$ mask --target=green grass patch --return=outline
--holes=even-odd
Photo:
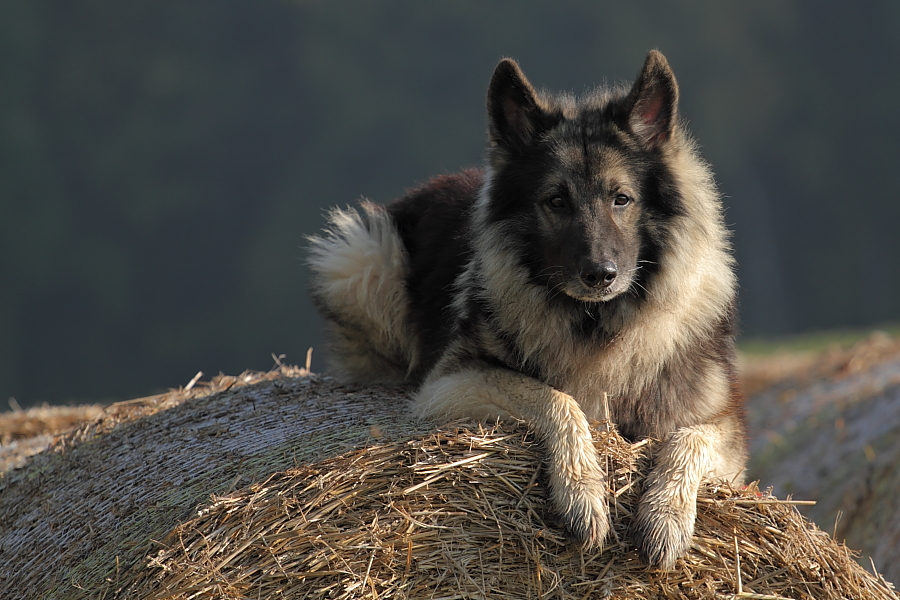
[[[844,328],[824,331],[814,331],[789,336],[779,337],[739,338],[738,343],[738,348],[742,353],[752,356],[763,356],[783,352],[791,353],[814,352],[825,350],[834,347],[848,347],[872,335],[876,332],[882,332],[894,338],[900,337],[900,323],[892,323],[878,327],[863,329]]]

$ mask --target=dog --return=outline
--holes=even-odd
[[[634,542],[650,565],[669,570],[689,550],[696,516],[696,494],[703,478],[723,478],[739,485],[747,456],[734,344],[736,281],[729,237],[714,179],[678,113],[678,85],[662,53],[652,50],[631,87],[601,88],[580,98],[537,92],[515,61],[506,58],[497,65],[487,90],[488,145],[483,169],[439,176],[384,207],[364,200],[358,209],[333,209],[326,232],[310,238],[311,294],[332,335],[333,369],[344,379],[362,383],[415,383],[414,411],[426,418],[518,418],[528,423],[543,445],[551,504],[572,535],[587,548],[601,547],[610,527],[606,475],[592,442],[589,421],[603,416],[603,393],[608,394],[608,414],[628,440],[649,437],[662,440],[634,520]]]

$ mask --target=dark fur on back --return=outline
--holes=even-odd
[[[513,415],[532,425],[546,447],[551,500],[572,533],[588,545],[601,543],[609,528],[605,475],[591,444],[588,420],[601,418],[605,393],[612,419],[628,438],[651,436],[665,440],[636,519],[635,540],[650,562],[669,569],[689,547],[696,508],[694,499],[702,477],[725,477],[739,482],[746,453],[733,338],[735,282],[728,238],[712,176],[677,114],[678,87],[664,56],[652,51],[631,89],[600,90],[581,99],[537,93],[513,60],[499,63],[488,90],[489,142],[484,169],[438,177],[384,208],[363,202],[361,210],[333,211],[328,235],[312,238],[313,296],[333,331],[337,373],[357,381],[406,381],[420,385],[413,407],[422,416],[491,418]]]
[[[453,329],[454,316],[449,309],[452,297],[452,285],[463,269],[471,254],[468,232],[469,213],[483,182],[482,172],[473,169],[457,174],[437,177],[421,188],[412,191],[403,199],[389,205],[388,209],[410,258],[406,285],[409,295],[410,326],[418,332],[420,360],[416,373],[410,376],[411,381],[419,382],[437,361],[446,346]]]

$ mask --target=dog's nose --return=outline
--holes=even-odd
[[[607,287],[613,283],[617,276],[617,267],[614,261],[607,260],[596,262],[587,262],[583,264],[580,273],[580,278],[585,285],[592,288],[598,288]]]

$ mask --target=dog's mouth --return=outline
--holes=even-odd
[[[584,302],[605,302],[611,300],[628,290],[632,282],[629,277],[621,276],[605,285],[591,285],[585,282],[580,278],[573,278],[568,281],[562,286],[562,291],[568,296],[576,300]]]
[[[577,284],[570,287],[567,286],[563,291],[571,298],[584,302],[605,302],[613,299],[625,291],[624,289],[621,290],[608,288],[601,290],[586,288]]]

